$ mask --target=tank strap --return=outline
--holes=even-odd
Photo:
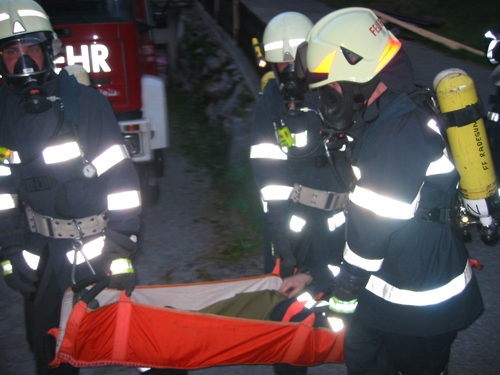
[[[424,104],[436,115],[440,114],[440,111],[436,95],[430,88],[426,87],[421,88],[416,90],[408,94],[409,97],[414,104]]]
[[[471,124],[475,122],[484,117],[484,109],[481,100],[477,100],[479,101],[475,103],[462,109],[440,114],[446,119],[446,123],[451,127],[453,126],[460,127]]]

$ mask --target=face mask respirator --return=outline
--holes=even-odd
[[[45,90],[34,76],[29,75],[24,77],[16,77],[14,83],[15,87],[22,90],[21,91],[22,100],[24,108],[28,113],[37,114],[46,111],[51,108],[52,104]],[[14,75],[20,75],[34,73],[40,71],[35,61],[30,56],[22,55],[16,63],[14,67]]]
[[[329,85],[319,88],[320,104],[320,113],[325,125],[335,131],[341,132],[345,131],[353,126],[353,118],[355,113],[359,112],[366,113],[366,103],[372,95],[380,82],[380,78],[376,77],[371,80],[362,84],[342,81],[336,82],[340,88],[340,91]]]
[[[338,82],[342,92],[340,92],[334,88],[328,85],[324,86],[319,89],[320,101],[320,112],[325,125],[330,128],[336,131],[342,132],[348,129],[352,126],[354,113],[363,109],[365,99],[361,93],[354,84],[346,82]]]
[[[280,84],[280,90],[283,95],[285,104],[286,113],[290,116],[296,116],[301,114],[300,110],[302,103],[304,99],[304,95],[308,90],[308,86],[305,80],[301,80],[295,75],[294,66],[293,64],[289,64],[280,74],[281,81]]]

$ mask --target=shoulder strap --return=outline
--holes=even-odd
[[[450,160],[454,163],[446,130],[448,122],[447,121],[447,115],[441,112],[435,92],[425,86],[409,94],[410,99],[417,105],[422,104],[426,106],[431,111],[438,121],[436,125],[438,126],[442,137],[445,142]],[[467,107],[466,112],[463,117],[456,117],[460,120],[468,119],[463,124],[474,122],[475,120],[468,117],[469,115],[476,116],[475,119],[482,117],[477,111],[483,109],[479,100],[476,105]],[[482,107],[479,110],[476,106]]]
[[[408,94],[409,98],[411,99],[414,104],[425,104],[437,116],[440,112],[438,102],[434,91],[427,87],[423,87]]]

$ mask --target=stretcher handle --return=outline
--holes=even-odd
[[[77,282],[72,286],[72,290],[75,294],[79,292],[88,286],[95,284],[106,278],[108,278],[108,285],[109,283],[109,278],[106,272],[105,271],[101,271],[81,280]]]
[[[94,299],[97,295],[109,285],[110,281],[110,277],[105,271],[101,271],[82,280],[72,286],[72,289],[75,294],[81,292],[86,287],[90,285],[95,284],[91,289],[82,295],[79,299],[84,302],[88,305],[90,301]]]
[[[106,277],[94,285],[91,289],[82,296],[81,299],[84,302],[88,305],[90,301],[94,299],[98,294],[108,286],[110,282],[110,277]]]

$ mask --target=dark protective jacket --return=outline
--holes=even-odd
[[[490,96],[486,109],[487,115],[485,119],[485,123],[491,147],[492,147],[492,153],[496,174],[498,176],[500,172],[500,90],[500,66],[498,65],[500,62],[500,27],[489,31],[485,34],[484,41],[484,51],[489,61],[497,67],[492,74],[492,82],[497,85],[495,94]]]
[[[33,226],[32,218],[26,215],[25,209],[27,205],[37,214],[46,216],[51,223],[51,231],[55,228],[53,224],[63,220],[69,227],[73,219],[87,218],[95,215],[106,219],[105,240],[101,255],[90,261],[97,272],[115,258],[131,256],[137,246],[134,241],[139,231],[140,198],[139,194],[140,186],[137,174],[123,144],[123,139],[109,102],[103,95],[93,88],[77,84],[75,97],[66,99],[65,110],[79,113],[77,123],[73,126],[65,118],[57,131],[61,112],[60,101],[56,99],[51,109],[39,114],[28,114],[21,103],[21,96],[6,86],[1,87],[3,100],[0,117],[0,146],[11,151],[9,164],[3,164],[0,179],[0,195],[12,197],[15,206],[3,206],[0,212],[0,246],[7,248],[11,246],[20,246],[26,250],[41,257],[38,272],[45,275],[37,289],[42,292],[51,273],[56,276],[62,291],[72,283],[72,266],[67,254],[73,247],[73,240],[69,238],[58,238],[57,233],[39,233]],[[86,160],[98,165],[98,157],[108,162],[107,166],[98,168],[98,176],[91,179],[81,177],[82,157],[69,153],[61,146],[75,141],[80,145]],[[59,96],[63,89],[59,86],[62,79],[53,73],[52,78],[45,86],[49,96]],[[84,263],[77,267],[76,278],[80,279],[90,274],[90,268]],[[104,233],[84,233],[83,244],[100,237]],[[64,159],[56,162],[47,160],[47,150],[55,151],[55,156]],[[123,157],[116,159],[109,158],[111,150],[118,151]],[[127,203],[119,199],[124,195],[128,196]],[[78,100],[70,105],[70,100]]]
[[[425,214],[437,207],[444,215],[451,204],[457,191],[458,173],[446,156],[444,142],[430,113],[421,106],[415,105],[405,93],[397,94],[388,89],[380,98],[378,104],[370,106],[368,112],[356,118],[356,128],[352,132],[352,163],[359,172],[359,177],[347,207],[347,239],[344,257],[346,262],[368,272],[370,276],[365,289],[359,297],[355,318],[364,325],[389,332],[419,336],[429,336],[464,328],[480,314],[483,308],[479,289],[469,264],[467,249],[455,234],[445,215],[424,221]],[[369,125],[362,119],[375,118]],[[369,114],[371,108],[379,113]]]
[[[285,113],[285,104],[275,80],[270,80],[256,105],[251,136],[251,159],[256,183],[261,193],[269,236],[276,257],[280,257],[282,264],[282,276],[288,276],[294,267],[304,270],[308,270],[317,282],[329,279],[331,274],[327,267],[328,264],[339,264],[344,244],[344,223],[343,207],[337,206],[332,209],[326,207],[338,193],[346,193],[352,176],[351,169],[343,153],[336,150],[340,145],[331,146],[332,161],[336,167],[333,171],[326,157],[323,141],[326,137],[321,132],[322,123],[318,115],[312,111],[292,118]],[[302,193],[305,197],[305,188],[310,188],[309,193],[313,195],[330,193],[330,202],[318,201],[316,206],[310,202],[294,202],[290,197],[295,185],[295,190],[302,188]],[[273,122],[278,124],[283,121],[296,141],[292,147],[280,148]],[[306,93],[305,106],[316,110],[317,92]]]

